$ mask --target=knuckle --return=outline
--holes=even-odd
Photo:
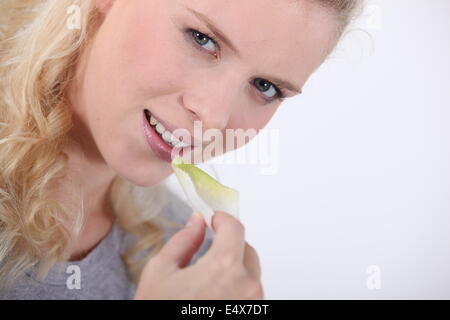
[[[253,300],[255,299],[257,300],[262,299],[264,294],[262,285],[259,281],[252,279],[248,281],[247,281],[244,292],[245,299]]]
[[[258,253],[257,252],[255,248],[249,244],[247,242],[247,248],[249,253],[257,259],[259,259]]]
[[[219,225],[226,223],[227,224],[235,224],[235,225],[244,232],[245,228],[241,221],[230,214],[226,212],[222,211],[215,211],[215,214],[213,215],[212,222],[213,226],[216,227]]]
[[[223,253],[218,261],[221,268],[224,269],[230,269],[234,267],[238,262],[237,256],[231,253]]]
[[[227,215],[225,212],[221,211],[215,211],[215,213],[212,218],[212,224],[215,229],[221,224],[223,223],[223,221],[227,219]]]
[[[245,227],[241,221],[237,220],[237,224],[236,222],[237,226],[236,226],[237,228],[239,233],[241,233],[245,235]]]

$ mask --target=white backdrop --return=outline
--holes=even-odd
[[[241,191],[241,218],[246,228],[248,242],[257,249],[262,265],[263,282],[266,299],[408,299],[450,298],[450,39],[450,0],[385,0],[368,2],[370,6],[352,28],[365,30],[351,32],[327,61],[310,79],[300,97],[286,101],[264,130],[279,129],[279,166],[275,175],[261,175],[261,167],[268,166],[214,164],[222,182]],[[173,189],[180,191],[172,175],[167,181]],[[255,139],[246,148],[259,140]]]

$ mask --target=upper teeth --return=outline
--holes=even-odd
[[[164,141],[174,147],[181,148],[190,146],[191,145],[183,142],[182,142],[173,135],[170,131],[166,130],[164,126],[159,122],[150,114],[150,123],[160,135]]]

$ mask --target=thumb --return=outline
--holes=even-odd
[[[172,236],[159,253],[166,263],[176,268],[183,268],[189,263],[192,257],[200,247],[204,239],[205,233],[205,223],[201,214],[194,212],[189,219],[185,227]]]

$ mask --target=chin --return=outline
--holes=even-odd
[[[140,166],[135,165],[128,167],[124,168],[123,163],[115,170],[119,176],[128,181],[132,184],[141,187],[149,187],[157,185],[163,182],[173,172],[170,164],[165,163],[158,161],[153,162],[147,162]]]

